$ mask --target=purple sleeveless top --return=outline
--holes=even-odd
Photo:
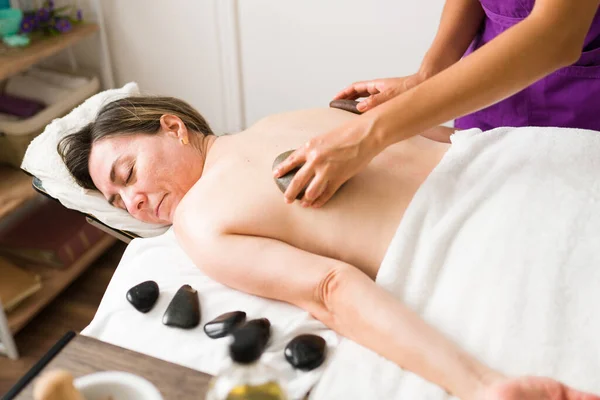
[[[597,12],[584,43],[583,53],[575,64],[561,69],[551,74],[518,93],[496,104],[456,120],[454,125],[461,130],[476,127],[485,131],[501,126],[543,126],[570,127],[596,130],[600,131],[600,12]],[[491,40],[504,31],[527,17],[532,10],[535,0],[480,0],[486,15],[483,26],[466,54],[470,53]]]

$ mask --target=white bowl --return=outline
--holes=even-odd
[[[149,381],[139,376],[130,373],[118,371],[105,371],[86,375],[75,379],[74,382],[75,387],[79,390],[86,400],[125,400],[164,400],[157,388]]]

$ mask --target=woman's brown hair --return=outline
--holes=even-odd
[[[96,189],[89,172],[88,164],[92,146],[97,141],[111,136],[143,133],[144,134],[155,134],[161,131],[160,118],[166,114],[171,114],[180,118],[191,133],[206,135],[212,135],[213,133],[208,123],[197,111],[184,101],[171,97],[145,96],[122,98],[107,104],[100,110],[95,120],[78,131],[68,135],[59,141],[57,149],[68,170],[79,185],[87,189]]]

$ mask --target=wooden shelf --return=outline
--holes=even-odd
[[[34,265],[19,266],[40,275],[42,279],[42,288],[33,295],[25,300],[7,315],[9,326],[12,333],[15,334],[27,324],[33,317],[59,294],[85,270],[92,264],[95,259],[103,253],[116,242],[116,238],[106,235],[103,238],[90,248],[72,265],[64,269],[56,269],[51,267]]]
[[[40,37],[32,39],[31,44],[26,47],[20,48],[12,48],[0,43],[0,81],[20,72],[69,47],[98,31],[99,29],[98,25],[90,23],[75,25],[72,31],[64,34],[50,37]]]
[[[34,198],[36,193],[32,186],[32,178],[19,169],[14,168],[2,165],[0,165],[0,220],[7,216],[30,200]]]

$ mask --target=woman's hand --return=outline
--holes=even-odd
[[[379,151],[370,136],[370,128],[373,124],[363,116],[326,133],[311,139],[305,145],[294,152],[274,170],[274,177],[278,178],[297,168],[299,168],[284,194],[286,203],[292,203],[301,191],[306,188],[305,193],[301,200],[302,206],[307,207],[311,206],[320,207],[328,201],[345,182],[365,167]],[[367,125],[362,121],[368,121]]]
[[[357,82],[352,84],[337,94],[333,100],[344,99],[355,100],[364,97],[366,98],[360,101],[356,108],[361,112],[365,112],[416,86],[425,80],[425,75],[421,73],[417,73],[412,75],[404,77],[379,79]]]

